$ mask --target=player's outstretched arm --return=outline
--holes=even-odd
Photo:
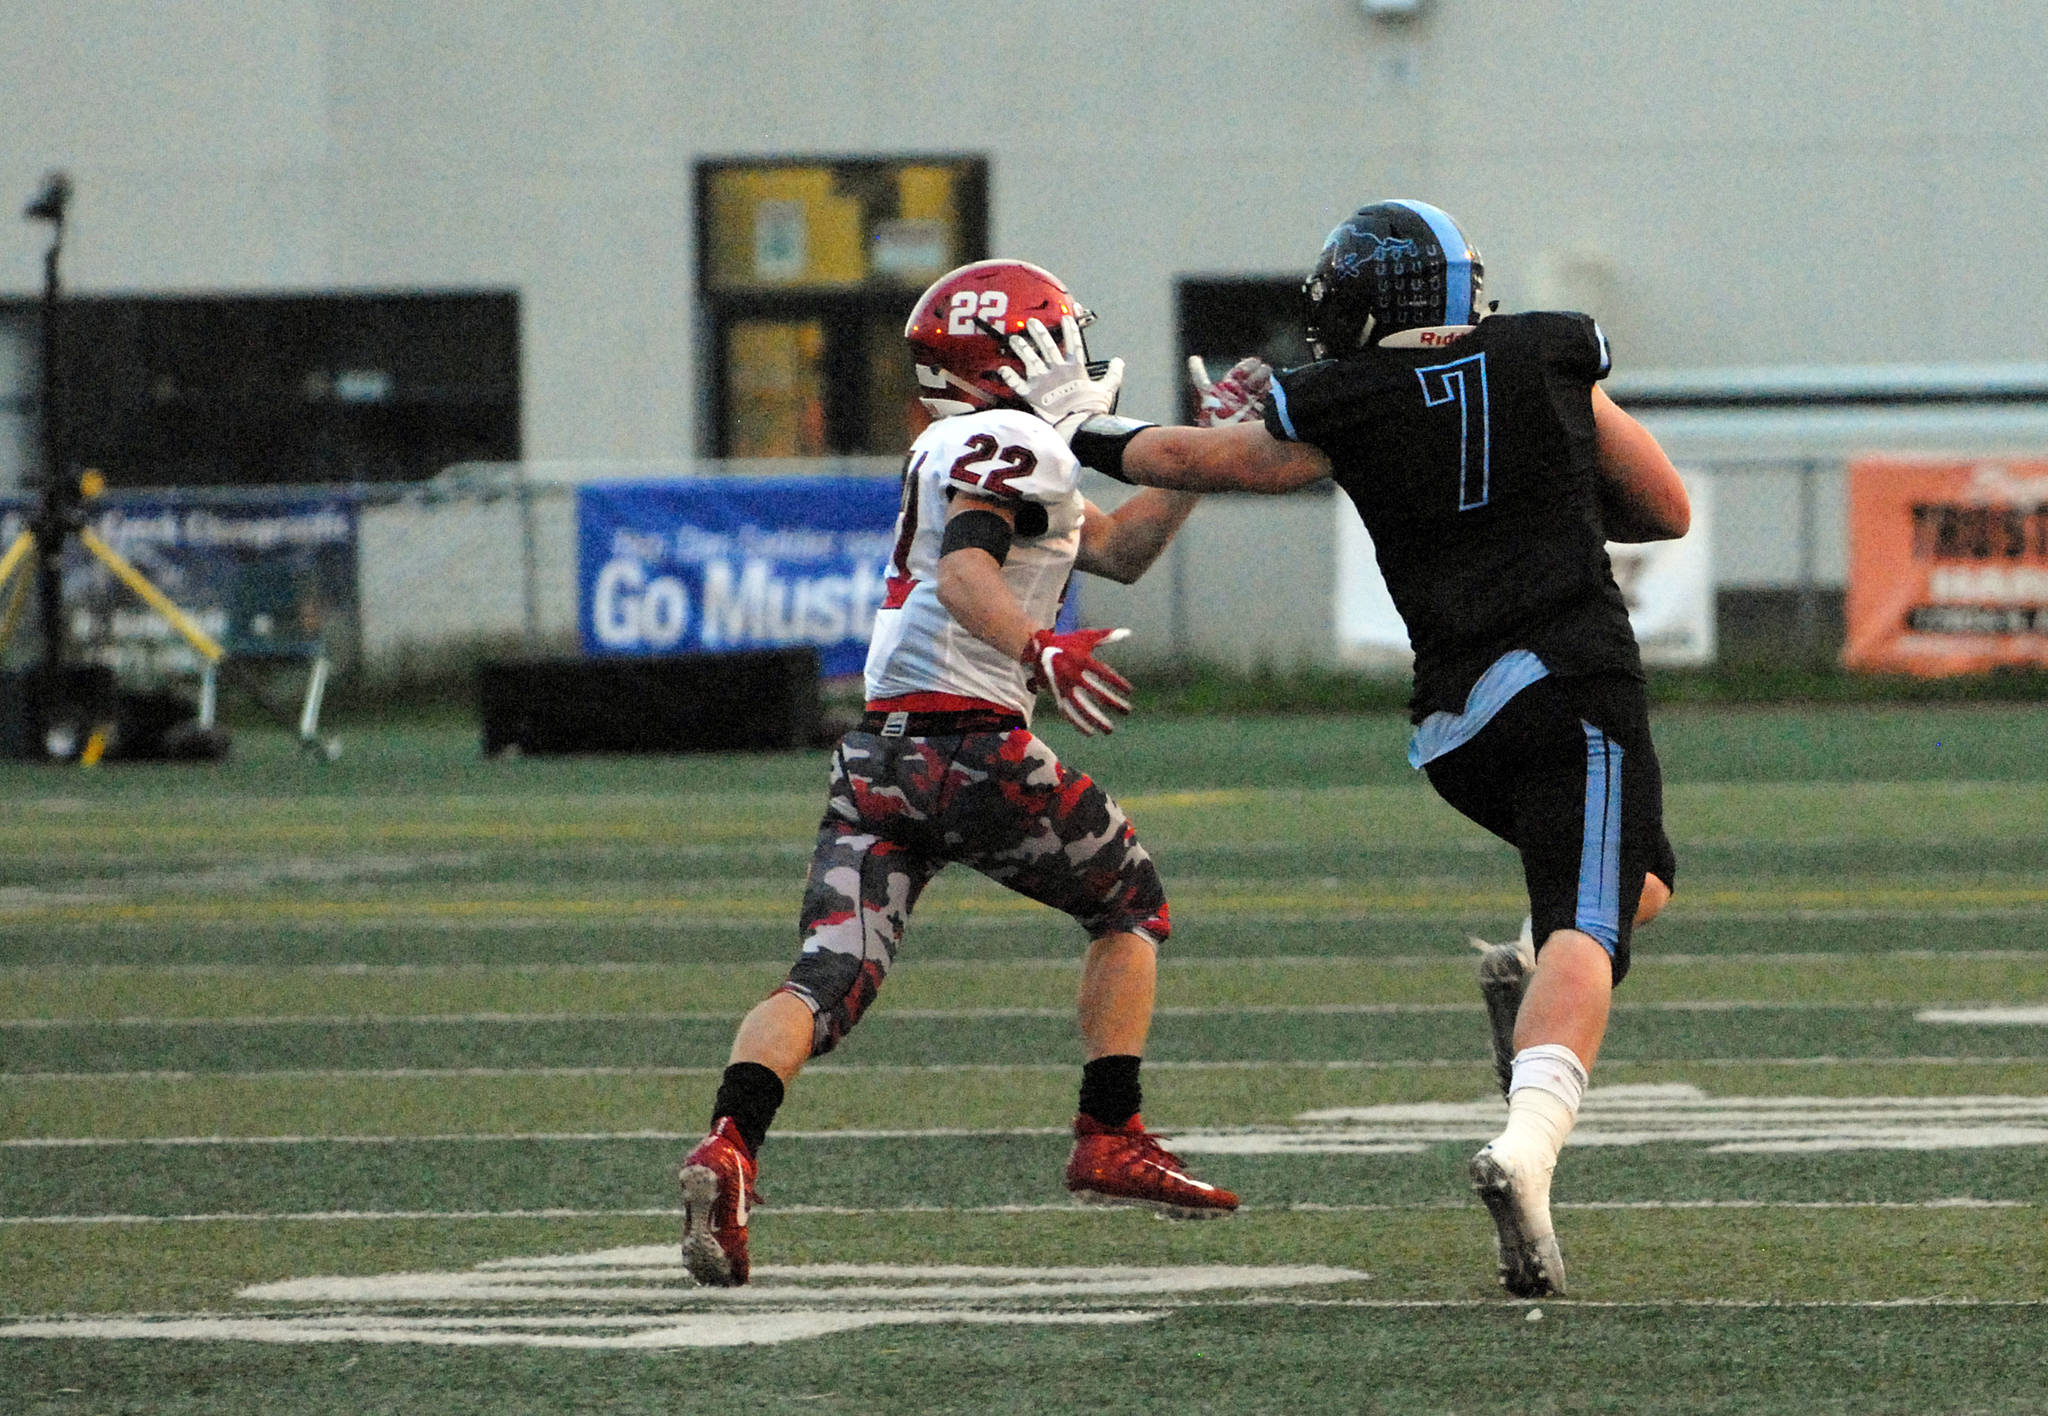
[[[1596,385],[1592,390],[1605,536],[1611,541],[1633,543],[1675,539],[1685,536],[1690,524],[1690,499],[1678,474],[1654,436]]]
[[[1153,565],[1200,500],[1198,494],[1146,489],[1128,498],[1113,511],[1105,512],[1091,501],[1086,505],[1076,569],[1126,584],[1134,583]]]
[[[1078,329],[1068,329],[1068,346],[1063,351],[1041,324],[1029,323],[1030,342],[1014,336],[1011,344],[1028,371],[1024,377],[1006,369],[1003,376],[1017,396],[1067,438],[1082,463],[1118,480],[1177,491],[1291,492],[1331,474],[1331,464],[1323,453],[1307,444],[1277,440],[1260,420],[1250,419],[1209,427],[1165,427],[1109,415],[1123,372],[1115,360],[1099,379],[1089,374],[1080,358]],[[1250,359],[1231,371],[1228,379],[1250,381],[1259,365]],[[1247,399],[1262,399],[1271,372],[1267,372]]]
[[[1136,485],[1183,491],[1289,493],[1332,474],[1329,459],[1312,445],[1275,438],[1261,421],[1205,428],[1134,424],[1113,418],[1090,418],[1075,433],[1072,446],[1083,464]]]

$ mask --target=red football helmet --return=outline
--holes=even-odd
[[[1095,316],[1075,301],[1065,284],[1043,268],[1019,260],[991,259],[964,265],[939,278],[920,295],[903,330],[915,362],[924,405],[936,419],[1000,405],[1021,406],[996,371],[1005,366],[1023,372],[1009,345],[1010,336],[1024,332],[1027,322],[1035,317],[1057,336],[1063,319],[1070,315],[1083,327],[1092,322]]]

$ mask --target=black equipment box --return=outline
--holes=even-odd
[[[797,749],[816,745],[820,732],[819,658],[813,649],[805,648],[716,654],[610,659],[534,659],[487,662],[478,669],[484,754],[605,752],[632,753]]]

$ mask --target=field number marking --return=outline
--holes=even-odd
[[[683,1273],[676,1246],[662,1245],[490,1261],[462,1271],[301,1278],[243,1288],[236,1296],[245,1302],[318,1305],[319,1314],[67,1318],[0,1325],[0,1338],[149,1338],[194,1341],[242,1340],[273,1343],[370,1342],[462,1346],[661,1349],[769,1345],[873,1327],[944,1324],[1100,1325],[1149,1322],[1209,1295],[1245,1295],[1363,1283],[1368,1273],[1326,1266],[1039,1268],[835,1264],[756,1267],[752,1283],[736,1290],[699,1288]],[[442,1312],[424,1315],[379,1312],[381,1304],[482,1308],[521,1304],[519,1313]]]

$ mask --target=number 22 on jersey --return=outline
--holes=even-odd
[[[1015,499],[1018,495],[1010,485],[1015,479],[1029,475],[1037,466],[1037,455],[1026,447],[1019,445],[1000,445],[998,439],[986,433],[978,433],[966,439],[965,450],[948,469],[948,480],[957,486],[974,490],[998,499]]]

